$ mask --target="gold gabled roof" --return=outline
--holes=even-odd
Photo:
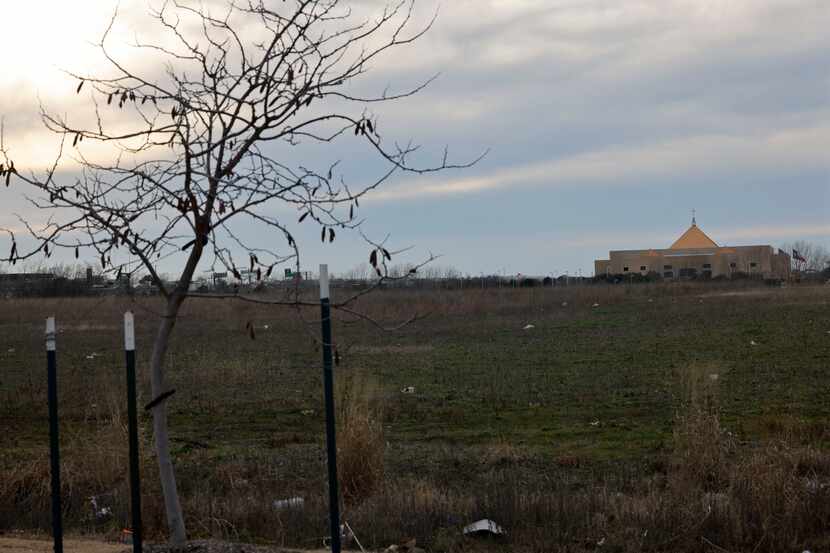
[[[685,249],[708,248],[716,248],[719,246],[699,228],[693,220],[692,224],[687,231],[671,245],[670,249]]]

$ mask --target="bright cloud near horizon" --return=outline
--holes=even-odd
[[[471,159],[487,149],[489,154],[473,168],[424,177],[398,176],[365,201],[366,231],[375,235],[390,233],[396,246],[415,245],[415,257],[429,251],[443,255],[439,263],[467,273],[591,274],[594,258],[605,258],[609,249],[665,248],[687,228],[694,208],[699,225],[719,244],[769,244],[776,246],[802,239],[830,247],[830,32],[830,4],[822,0],[626,0],[451,0],[417,0],[416,20],[425,21],[438,9],[436,24],[422,40],[377,61],[357,87],[361,90],[406,89],[440,72],[440,78],[418,95],[374,110],[387,133],[422,144],[421,160],[440,159],[446,145],[457,160]],[[46,1],[7,5],[0,47],[5,54],[0,90],[0,113],[4,120],[4,142],[20,165],[41,169],[51,162],[58,142],[41,127],[38,102],[55,112],[71,115],[85,100],[61,69],[90,74],[103,67],[94,46],[119,4],[113,47],[138,67],[142,64],[127,44],[158,39],[160,31],[147,16],[147,0]],[[335,272],[346,271],[364,261],[366,247],[359,239],[342,237],[333,245],[320,246],[316,231],[302,236],[308,268],[327,261]],[[381,162],[365,152],[333,146],[320,163],[342,159],[358,182],[381,169]],[[0,188],[0,227],[17,226],[13,213],[28,213],[18,190]],[[382,0],[350,1],[359,13],[379,13]]]

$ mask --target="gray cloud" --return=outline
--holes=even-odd
[[[698,179],[709,185],[685,194],[699,205],[739,200],[727,192],[739,182],[758,180],[786,187],[808,210],[823,205],[827,214],[830,162],[826,152],[830,137],[830,33],[830,8],[821,0],[737,0],[729,3],[692,0],[578,0],[455,0],[443,4],[433,30],[418,43],[377,60],[366,78],[348,85],[350,91],[403,90],[441,71],[441,78],[419,95],[398,103],[371,107],[388,138],[413,139],[426,146],[416,160],[426,163],[441,155],[445,143],[457,159],[470,159],[489,146],[491,154],[474,169],[425,179],[402,175],[376,194],[374,204],[404,209],[415,201],[442,202],[449,198],[485,196],[496,204],[522,191],[532,203],[544,192],[569,188],[583,207],[613,217],[614,206],[604,205],[596,190],[625,187],[644,211],[667,210],[669,200],[653,191]],[[18,82],[0,89],[0,99],[7,114],[7,139],[26,135],[31,146],[40,144],[32,86]],[[352,141],[344,141],[332,149],[301,149],[304,161],[322,163],[341,158],[354,181],[368,178],[382,168],[375,157]],[[712,221],[728,235],[774,241],[771,228],[790,238],[793,231],[828,241],[830,234],[819,222],[804,223],[789,209],[789,218],[764,227],[748,224],[743,232],[726,219]],[[557,243],[557,254],[582,264],[586,245],[568,237]],[[135,20],[142,36],[154,36],[137,3],[127,3],[125,29]],[[779,217],[760,197],[742,199],[743,207],[773,220]],[[378,12],[382,0],[350,2],[359,17]],[[415,24],[428,22],[437,3],[420,1],[415,14]],[[602,252],[611,245],[600,240],[611,229],[591,227],[599,238],[589,246]],[[633,218],[629,232],[632,239],[652,232]],[[393,229],[399,235],[421,237],[420,228]],[[58,106],[65,95],[39,91]],[[289,158],[296,153],[275,147],[272,154]],[[475,237],[457,238],[476,252]],[[514,264],[531,255],[516,253]]]

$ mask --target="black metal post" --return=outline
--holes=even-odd
[[[136,398],[135,344],[134,318],[132,312],[126,312],[124,318],[126,363],[127,379],[128,406],[129,447],[130,481],[133,549],[134,553],[142,553],[141,491],[140,484]]]
[[[51,485],[52,499],[52,520],[54,547],[54,553],[63,553],[63,540],[61,494],[60,472],[58,414],[57,395],[56,352],[56,329],[54,316],[46,320],[46,338],[48,385],[48,400],[50,449]]]
[[[332,553],[340,553],[341,545],[338,479],[336,459],[336,442],[335,419],[333,389],[333,372],[331,316],[328,271],[327,265],[320,265],[320,285],[324,379],[324,386],[326,417],[326,433],[329,488],[330,516],[331,547]]]

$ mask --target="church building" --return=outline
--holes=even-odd
[[[693,216],[691,226],[667,249],[625,250],[609,251],[609,259],[595,260],[595,275],[627,275],[636,273],[644,276],[650,273],[657,273],[665,279],[731,277],[737,274],[743,274],[766,279],[785,279],[789,278],[791,261],[789,255],[768,245],[742,246],[719,246],[697,226]]]

